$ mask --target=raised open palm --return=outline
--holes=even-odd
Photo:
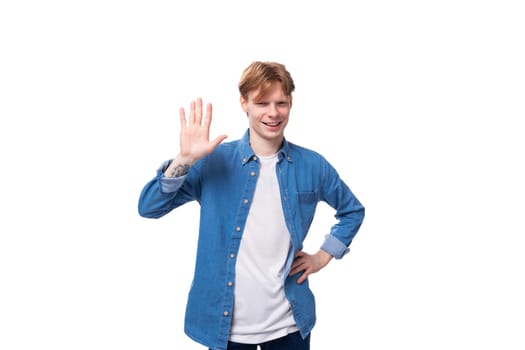
[[[184,108],[180,107],[180,120],[181,124],[180,135],[180,156],[187,160],[190,164],[212,152],[227,136],[223,134],[210,141],[209,138],[210,127],[212,119],[212,107],[211,103],[207,103],[205,115],[203,119],[203,103],[201,97],[190,103],[189,117],[187,120]]]

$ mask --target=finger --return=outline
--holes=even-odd
[[[212,104],[210,103],[208,103],[206,108],[206,112],[204,121],[204,125],[208,131],[209,131],[212,119]]]
[[[190,104],[190,112],[189,121],[190,125],[195,123],[195,101],[192,101]]]
[[[227,135],[221,135],[219,136],[212,141],[211,142],[213,148],[217,147],[223,140],[227,138]]]
[[[296,255],[295,253],[295,258],[299,258],[305,255],[306,253],[302,251],[297,251]]]
[[[302,271],[304,270],[299,268],[295,268],[291,270],[289,274],[291,276],[293,276],[301,272]]]
[[[179,113],[180,113],[180,117],[181,129],[185,129],[186,127],[186,120],[185,111],[183,107],[181,107]]]
[[[201,125],[202,121],[202,99],[200,98],[198,98],[196,103],[195,122],[196,124]]]
[[[306,270],[305,270],[303,274],[297,279],[297,283],[300,284],[302,283],[308,278],[309,274]]]
[[[305,262],[301,260],[297,261],[297,260],[293,262],[290,272],[290,275],[294,275],[306,269],[305,264]]]

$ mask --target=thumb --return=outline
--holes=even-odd
[[[223,135],[225,134],[219,136],[212,141],[210,142],[213,148],[217,147],[217,146],[227,138],[227,135]]]

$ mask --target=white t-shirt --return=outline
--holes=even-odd
[[[230,341],[239,343],[252,344],[260,343],[281,337],[298,330],[291,311],[291,307],[284,293],[284,268],[291,244],[290,235],[287,229],[283,213],[276,171],[277,155],[267,157],[259,157],[260,165],[260,171],[254,196],[241,241],[237,259],[234,295],[234,304],[232,324],[230,334]]]

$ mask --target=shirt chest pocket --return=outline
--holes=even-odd
[[[302,229],[304,235],[307,232],[313,220],[316,208],[319,201],[319,193],[316,191],[302,191],[296,193],[297,204],[298,208],[297,209],[300,214],[301,224]]]
[[[306,203],[304,204],[306,204],[314,202],[317,203],[319,199],[319,196],[317,191],[309,191],[305,192],[297,192],[297,199],[300,204]]]

